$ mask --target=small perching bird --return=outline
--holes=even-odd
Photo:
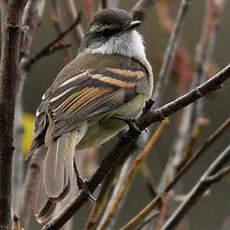
[[[35,214],[39,222],[43,223],[50,220],[52,212],[57,201],[64,198],[68,193],[74,173],[74,159],[75,149],[81,149],[99,145],[109,140],[127,126],[127,121],[138,117],[141,113],[146,103],[151,98],[153,87],[153,79],[152,70],[150,65],[146,58],[145,50],[142,37],[136,29],[142,22],[133,19],[126,11],[118,9],[108,9],[102,10],[95,14],[76,58],[63,68],[50,87],[42,97],[42,101],[37,110],[34,131],[34,137],[30,151],[31,155],[38,154],[45,154],[41,172],[41,182],[38,187],[35,204]]]

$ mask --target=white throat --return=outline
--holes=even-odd
[[[123,55],[129,57],[134,57],[138,59],[139,60],[146,61],[145,49],[142,36],[135,30],[132,31],[112,37],[104,43],[102,44],[97,42],[93,44],[89,47],[84,50],[83,52],[89,53],[110,54],[118,54]]]

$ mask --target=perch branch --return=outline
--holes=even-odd
[[[142,130],[157,121],[161,121],[166,117],[172,114],[190,104],[209,93],[218,89],[220,89],[223,82],[230,78],[230,64],[223,69],[211,78],[201,85],[188,93],[169,103],[157,109],[149,111],[138,119],[136,123],[138,127]],[[92,177],[88,183],[88,187],[92,193],[96,188],[103,180],[110,171],[122,158],[127,157],[126,153],[132,143],[135,143],[140,134],[136,132],[129,130],[126,134],[115,146],[102,162],[100,166]],[[62,226],[67,220],[73,216],[76,212],[87,200],[87,196],[82,192],[78,198],[77,198],[56,217],[49,223],[42,228],[47,230],[56,229]]]

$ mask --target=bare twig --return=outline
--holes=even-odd
[[[25,63],[25,68],[27,71],[31,68],[34,63],[44,56],[49,55],[51,52],[52,54],[52,47],[53,47],[64,37],[73,29],[74,29],[74,27],[80,23],[82,14],[80,11],[76,20],[71,26],[61,33],[60,32],[59,36],[52,41],[47,45],[40,51],[35,55],[29,59],[28,60],[26,64]]]
[[[44,159],[45,151],[41,151],[41,154],[36,154],[33,159],[29,162],[26,175],[25,184],[24,184],[20,199],[19,213],[19,220],[21,224],[24,229],[28,229],[29,224],[32,213],[34,203],[34,199],[36,190],[36,188],[39,182],[41,165]]]
[[[110,193],[113,186],[112,180],[113,182],[115,177],[116,172],[112,171],[107,177],[105,181],[97,199],[97,202],[94,203],[89,216],[85,225],[85,226],[84,230],[95,230],[99,224],[99,222],[107,205],[109,201],[109,193]]]
[[[98,2],[91,0],[83,0],[84,10],[86,17],[87,15],[87,20],[90,21],[94,12],[96,8],[96,3]]]
[[[230,145],[229,145],[210,166],[201,177],[200,179],[187,196],[187,198],[183,201],[166,222],[163,226],[161,230],[168,230],[173,229],[177,226],[179,222],[185,215],[202,196],[205,191],[213,184],[217,182],[221,179],[227,174],[225,173],[229,173],[229,167],[222,170],[222,168],[230,159]]]
[[[1,48],[0,91],[1,91],[0,98],[0,208],[0,228],[3,230],[11,229],[11,191],[12,159],[14,151],[14,124],[15,106],[17,86],[18,80],[20,79],[19,68],[20,43],[22,28],[21,24],[23,11],[27,0],[10,0],[7,2],[1,2]]]
[[[172,34],[171,34],[164,58],[162,67],[160,72],[158,78],[154,93],[153,98],[156,102],[155,106],[160,105],[163,97],[164,95],[163,91],[164,91],[167,85],[168,80],[172,65],[175,55],[178,44],[178,41],[180,37],[182,30],[186,17],[188,11],[189,5],[190,0],[182,0],[181,4],[175,24]]]
[[[51,18],[53,22],[54,28],[56,32],[56,36],[58,36],[62,33],[64,26],[65,28],[64,21],[63,12],[61,4],[66,1],[62,1],[60,2],[56,0],[51,0],[53,8],[51,12]],[[66,64],[69,63],[72,59],[71,50],[69,49],[64,49],[63,52],[64,56],[63,54],[64,63]],[[64,37],[66,38],[62,38],[58,43],[62,43],[65,44],[68,37]]]
[[[160,108],[153,110],[150,111],[139,118],[136,123],[139,128],[144,128],[148,126],[152,123],[156,121],[159,121],[170,115],[175,112],[183,108],[207,94],[211,92],[221,88],[222,87],[222,83],[230,77],[230,64],[229,64],[219,72],[216,74],[211,78],[204,83],[192,90],[188,93],[165,105],[160,107]]]
[[[115,202],[116,202],[118,198],[119,200],[120,190],[123,190],[123,186],[124,186],[123,182],[127,179],[127,173],[129,173],[132,165],[135,160],[136,155],[137,151],[135,151],[135,154],[131,155],[125,162],[117,179],[115,187],[113,190],[112,194],[106,207],[105,208],[103,215],[97,228],[97,230],[102,230],[107,229],[105,230],[110,230],[114,228],[115,221],[119,214],[119,212],[125,200],[127,193],[122,195],[125,195],[116,203],[116,207],[114,209]],[[112,213],[111,215],[111,211],[112,209]]]
[[[230,78],[230,64],[227,66],[203,84],[181,97],[155,110],[150,111],[145,114],[139,118],[136,122],[138,126],[142,130],[150,125],[154,122],[159,121],[181,109],[190,104],[209,93],[218,89],[220,89],[223,82]],[[127,157],[127,152],[130,147],[132,143],[135,143],[140,133],[129,130],[126,134],[115,146],[102,162],[100,166],[90,180],[88,186],[92,193],[96,188],[103,180],[113,167],[122,159]],[[87,201],[87,197],[84,193],[80,193],[82,194],[68,206],[60,215],[53,219],[54,220],[42,228],[47,230],[56,229],[61,226]]]
[[[100,0],[100,2],[99,9],[114,8],[118,8],[119,2],[119,0]]]
[[[100,5],[101,9],[105,9],[109,7],[108,6],[107,0],[100,0]]]
[[[142,161],[140,164],[139,168],[140,172],[142,175],[146,184],[146,186],[152,198],[154,198],[157,194],[156,190],[152,181],[150,169],[149,168],[145,161]]]
[[[139,223],[147,217],[151,211],[155,209],[159,201],[168,194],[168,193],[177,183],[193,165],[200,158],[204,152],[208,150],[217,139],[230,127],[230,116],[203,144],[193,155],[193,156],[186,164],[177,174],[175,178],[163,189],[160,192],[149,204],[145,207],[133,218],[124,226],[122,230],[126,230],[128,229],[137,223]]]
[[[215,141],[230,127],[230,116],[212,135],[208,137],[208,138],[203,144],[192,156],[180,170],[177,174],[175,178],[170,182],[164,190],[164,193],[166,193],[170,191],[179,180],[181,177],[183,175],[192,167],[194,163],[198,161],[198,160],[208,148],[210,148]]]
[[[111,206],[107,212],[105,212],[104,218],[99,229],[104,230],[111,220],[122,198],[126,193],[137,171],[139,166],[142,161],[147,155],[151,149],[152,147],[156,142],[163,131],[165,127],[168,122],[166,119],[159,127],[153,135],[147,144],[142,152],[138,155],[133,163],[131,168],[128,172],[127,168],[125,171],[126,175],[123,180],[124,181],[121,181],[122,186],[117,192],[114,200],[111,200],[112,205]]]
[[[35,29],[39,26],[45,5],[46,0],[29,0],[26,6],[24,11],[22,23],[23,29],[23,34],[21,44],[21,53],[20,57],[21,61],[20,66],[20,81],[17,87],[18,89],[16,97],[15,119],[16,151],[14,158],[13,166],[14,166],[13,170],[15,177],[19,177],[19,176],[23,177],[24,173],[23,174],[24,162],[24,157],[22,151],[22,134],[23,136],[22,129],[22,104],[21,97],[27,72],[25,72],[23,67],[24,63],[24,59],[29,55],[32,44],[33,38],[33,33]],[[13,187],[13,196],[15,200],[17,200],[15,213],[18,215],[19,221],[25,229],[28,229],[29,222],[32,215],[32,206],[30,202],[29,203],[30,197],[28,193],[26,197],[22,197],[22,199],[18,199],[18,195],[20,191],[17,188]],[[29,191],[34,190],[30,186]],[[34,178],[31,179],[34,180]]]
[[[78,13],[76,8],[74,0],[65,0],[67,1],[62,1],[59,3],[61,7],[61,9],[64,8],[66,8],[66,11],[64,11],[66,17],[65,17],[68,24],[72,24],[76,19],[78,17]],[[72,32],[73,38],[74,46],[76,49],[76,50],[80,47],[82,40],[84,36],[83,30],[81,26],[81,24],[77,23],[79,24],[74,28]]]
[[[200,134],[202,123],[199,122],[202,116],[203,110],[203,100],[201,99],[190,105],[183,111],[182,118],[179,128],[179,133],[176,139],[174,144],[172,154],[171,152],[172,157],[170,157],[163,174],[159,188],[161,189],[166,186],[167,182],[172,180],[176,174],[176,173],[184,164],[188,160],[191,155],[192,149],[196,140]],[[201,84],[205,81],[208,69],[212,55],[214,47],[215,40],[220,17],[215,16],[216,12],[211,11],[211,20],[210,17],[210,4],[212,5],[215,3],[212,1],[207,1],[205,21],[199,44],[198,45],[196,55],[196,69],[194,75],[192,84],[191,89]],[[207,28],[209,28],[209,33],[207,36]],[[216,7],[215,7],[216,11],[221,11]]]
[[[21,192],[22,186],[24,182],[23,178],[24,172],[24,157],[22,147],[23,143],[22,142],[23,137],[22,116],[22,102],[21,97],[24,85],[25,78],[27,73],[23,71],[24,57],[27,57],[29,55],[32,43],[33,37],[33,33],[40,23],[44,8],[46,0],[29,0],[26,5],[23,15],[22,22],[22,29],[23,27],[22,36],[20,54],[20,81],[18,81],[16,98],[15,115],[15,121],[14,125],[15,133],[15,152],[13,160],[13,176],[12,199],[12,206],[15,213],[17,213],[20,200],[17,195]],[[23,217],[25,217],[27,213],[23,213]],[[27,203],[24,204],[27,205]]]
[[[159,211],[155,211],[154,213],[147,218],[145,218],[147,219],[143,221],[138,228],[138,230],[142,230],[144,226],[148,224],[157,217],[159,216],[160,212]]]
[[[131,11],[132,14],[135,19],[143,21],[145,17],[146,12],[149,8],[153,6],[156,1],[157,0],[139,0],[136,5],[135,5]]]
[[[134,226],[138,226],[137,225],[142,223],[146,221],[146,219],[145,219],[152,211],[152,210],[156,208],[161,200],[161,198],[160,196],[156,196],[153,200],[152,202],[151,202],[143,209],[133,218],[119,230],[132,230]]]

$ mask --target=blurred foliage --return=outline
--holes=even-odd
[[[23,141],[23,150],[24,154],[28,154],[26,153],[28,152],[32,141],[33,135],[33,126],[35,118],[35,116],[29,113],[23,113],[23,126],[24,130]]]

